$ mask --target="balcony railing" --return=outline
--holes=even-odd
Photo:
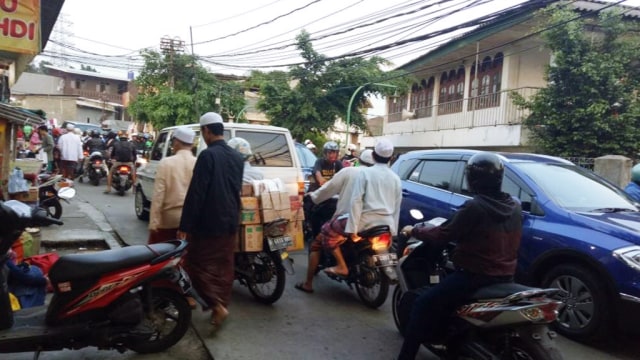
[[[83,97],[96,100],[111,102],[121,104],[123,103],[122,96],[121,94],[114,94],[102,92],[93,91],[80,89],[65,89],[65,95],[71,95]]]
[[[415,109],[416,119],[409,121],[416,121],[418,126],[421,130],[428,131],[486,126],[521,124],[523,119],[528,115],[528,111],[516,107],[509,95],[514,92],[528,99],[536,93],[539,88],[527,87],[508,89],[495,93],[453,101]],[[401,121],[401,113],[391,113],[388,117],[388,123]]]

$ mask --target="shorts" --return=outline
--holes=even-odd
[[[349,217],[336,217],[327,222],[322,226],[320,234],[319,233],[311,244],[310,249],[312,251],[320,251],[323,247],[329,250],[333,250],[337,248],[347,240],[346,234],[344,231]]]

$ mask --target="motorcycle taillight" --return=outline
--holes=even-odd
[[[129,168],[126,166],[121,166],[118,168],[118,172],[120,173],[124,173],[127,174],[129,172]]]
[[[531,321],[536,323],[541,322],[546,323],[550,323],[556,320],[558,315],[557,309],[559,308],[560,302],[554,301],[550,301],[547,303],[536,307],[521,309],[521,314]]]
[[[392,240],[391,234],[389,233],[383,233],[383,234],[372,237],[370,239],[372,245],[372,249],[375,251],[384,250],[388,250],[391,244]]]

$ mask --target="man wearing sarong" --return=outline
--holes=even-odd
[[[200,127],[201,135],[208,147],[198,156],[184,204],[179,228],[178,237],[188,239],[189,245],[185,260],[185,266],[197,291],[212,310],[211,322],[217,329],[227,316],[234,276],[234,252],[239,223],[240,201],[244,162],[240,153],[228,146],[223,136],[223,120],[218,113],[208,112],[200,117]]]

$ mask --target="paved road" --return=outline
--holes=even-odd
[[[392,359],[400,348],[402,340],[393,323],[389,300],[378,310],[368,309],[359,302],[355,291],[322,275],[317,277],[315,293],[311,295],[295,290],[293,284],[303,277],[306,267],[306,255],[301,252],[293,254],[296,274],[288,277],[284,296],[273,306],[263,306],[255,302],[247,290],[236,282],[234,286],[233,301],[230,309],[231,315],[222,330],[216,334],[211,334],[205,320],[207,316],[196,311],[194,325],[204,339],[205,343],[216,360],[272,358],[287,359]],[[98,188],[85,184],[77,184],[79,199],[85,199],[102,211],[122,240],[129,245],[145,243],[147,238],[146,222],[136,219],[133,209],[133,194],[129,193],[122,197],[112,194],[106,195],[102,193],[104,183]],[[624,360],[639,359],[640,349],[637,342],[616,334],[611,344],[596,346],[587,346],[562,338],[558,340],[566,359],[605,360]],[[419,359],[435,359],[428,351],[422,350]]]

